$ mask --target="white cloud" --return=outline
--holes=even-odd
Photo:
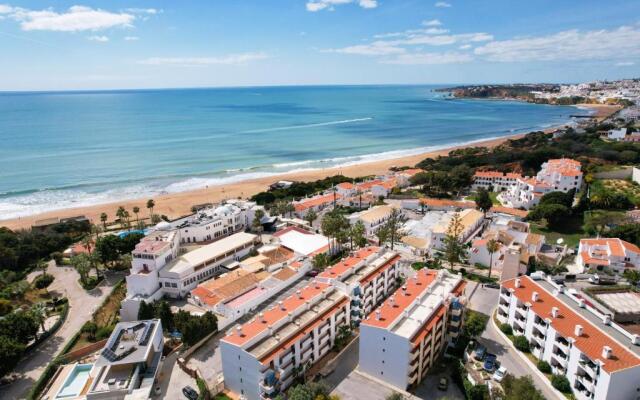
[[[377,0],[311,0],[306,3],[306,9],[311,12],[315,12],[327,9],[325,10],[334,11],[334,6],[352,3],[357,3],[361,7],[367,9],[376,8],[378,4],[377,5]]]
[[[126,41],[138,41],[139,39],[139,37],[135,36],[125,36],[124,39]]]
[[[149,8],[126,8],[124,11],[131,13],[138,14],[146,14],[155,15],[163,12],[162,11],[161,9]]]
[[[628,66],[632,66],[635,65],[635,62],[625,61],[623,62],[619,62],[615,64],[615,66],[624,67]]]
[[[232,54],[215,57],[154,57],[139,61],[138,64],[161,66],[161,65],[176,66],[198,66],[221,65],[243,65],[250,62],[268,58],[268,55],[264,53],[242,53],[238,54]]]
[[[468,44],[465,44],[458,47],[460,48],[458,49],[465,50],[472,48],[472,45]]]
[[[336,49],[325,50],[325,52],[332,52],[344,54],[360,55],[371,56],[383,56],[387,55],[400,54],[405,52],[404,48],[389,45],[382,41],[376,41],[369,44],[349,46],[344,48]]]
[[[427,26],[440,26],[443,24],[438,19],[434,19],[432,20],[424,21],[423,20],[422,25]]]
[[[11,13],[14,9],[14,8],[6,4],[0,4],[0,14],[7,14]]]
[[[441,46],[452,45],[458,43],[477,42],[481,42],[493,40],[493,36],[486,33],[471,33],[469,34],[437,35],[421,34],[408,34],[405,38],[394,40],[390,40],[386,42],[389,45],[396,46],[419,45]]]
[[[102,35],[93,35],[86,38],[91,41],[102,42],[108,42],[109,40],[110,39],[106,36]]]
[[[601,30],[589,31],[569,30],[546,36],[517,38],[508,40],[490,42],[474,50],[475,54],[491,61],[507,62],[602,59],[616,59],[640,56],[640,27],[623,26],[613,30]]]
[[[449,8],[453,6],[449,3],[443,1],[439,1],[434,4],[435,7],[440,8]]]
[[[12,7],[5,5],[3,8],[9,17],[19,22],[22,30],[27,31],[37,30],[44,31],[60,31],[64,32],[95,31],[116,27],[130,27],[135,19],[134,15],[122,12],[118,13],[82,6],[72,6],[65,12],[58,13],[51,9],[39,10],[32,10],[16,7]]]
[[[473,60],[473,56],[467,53],[451,52],[446,52],[442,53],[418,53],[402,54],[390,59],[381,60],[382,63],[387,64],[412,65],[426,65],[449,64],[467,63]]]

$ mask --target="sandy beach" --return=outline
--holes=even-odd
[[[496,139],[488,140],[460,146],[456,146],[436,151],[394,159],[390,159],[349,166],[312,170],[302,172],[286,173],[280,175],[248,180],[219,186],[212,186],[197,190],[168,194],[154,197],[155,204],[154,213],[166,215],[171,218],[189,214],[192,206],[198,204],[219,202],[226,199],[235,198],[245,198],[267,189],[269,185],[279,180],[306,181],[318,180],[328,176],[340,174],[350,177],[384,174],[393,166],[413,166],[424,159],[447,155],[451,150],[474,146],[495,147],[510,139],[522,137],[525,133],[521,133]],[[148,216],[146,205],[147,198],[141,198],[136,200],[125,200],[115,203],[101,204],[93,206],[63,209],[25,217],[0,221],[0,226],[5,226],[11,229],[18,229],[29,228],[37,220],[57,217],[62,218],[83,215],[90,219],[95,223],[100,223],[100,214],[106,212],[110,221],[115,219],[115,213],[118,207],[122,206],[130,211],[135,206],[141,207],[140,217]],[[621,109],[617,106],[594,105],[579,105],[595,110],[595,118],[602,119]],[[546,130],[551,131],[558,127]]]

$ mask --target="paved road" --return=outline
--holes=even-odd
[[[182,370],[176,361],[179,356],[179,353],[174,353],[165,359],[161,370],[158,377],[158,384],[161,389],[161,394],[152,396],[155,398],[160,399],[176,400],[174,399],[187,399],[182,393],[182,389],[186,386],[189,386],[198,391],[196,380]]]
[[[111,291],[114,285],[122,275],[112,275],[99,287],[87,293],[78,283],[79,276],[76,270],[70,267],[56,267],[52,261],[47,272],[56,278],[49,288],[51,293],[61,297],[67,297],[69,301],[69,312],[66,320],[56,334],[46,340],[24,358],[15,370],[22,377],[15,382],[0,389],[0,399],[19,399],[24,398],[35,382],[40,376],[48,364],[62,349],[66,343],[83,325]]]
[[[497,305],[499,296],[499,289],[494,289],[485,287],[478,283],[470,281],[468,281],[465,291],[466,295],[469,300],[469,308],[487,315],[490,315],[494,307]]]

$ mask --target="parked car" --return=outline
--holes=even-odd
[[[446,391],[448,388],[448,379],[445,377],[439,378],[438,389],[442,391]]]
[[[494,370],[496,366],[496,362],[497,358],[496,355],[492,354],[486,354],[485,358],[484,359],[483,369],[486,371],[490,372]]]
[[[505,367],[502,366],[498,368],[493,375],[493,379],[497,382],[501,382],[503,380],[507,373],[507,371]]]
[[[486,288],[490,288],[499,289],[500,287],[500,285],[498,283],[494,282],[488,282],[490,283],[485,283],[484,286]]]
[[[197,400],[199,396],[197,391],[193,388],[189,386],[185,386],[184,388],[183,386],[182,392],[186,398],[188,398],[190,400]]]
[[[602,275],[594,274],[593,276],[589,278],[589,282],[593,284],[602,285],[612,285],[617,283],[618,279],[614,276]]]
[[[474,354],[474,358],[478,361],[480,361],[484,359],[486,352],[486,348],[483,346],[479,344],[478,344],[475,350]]]
[[[319,271],[315,269],[313,269],[306,273],[308,274],[305,274],[309,277],[316,277],[319,273]]]

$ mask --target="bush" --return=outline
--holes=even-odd
[[[553,387],[563,393],[571,393],[571,386],[569,381],[566,376],[562,375],[553,375],[551,382]]]
[[[530,345],[526,337],[522,336],[516,336],[513,341],[515,347],[519,350],[526,353],[530,352]]]
[[[100,340],[108,338],[111,334],[114,329],[114,325],[111,325],[107,326],[98,328],[95,334],[95,337],[96,341],[100,341]]]
[[[96,277],[92,276],[89,276],[84,283],[80,280],[78,281],[84,289],[88,291],[93,289],[99,284],[101,280]]]
[[[501,323],[499,329],[506,335],[511,335],[513,334],[513,330],[511,326],[510,325],[506,323]]]
[[[13,307],[11,301],[4,299],[0,299],[0,316],[3,316],[7,314],[13,310]]]
[[[545,360],[541,360],[537,362],[537,367],[541,372],[546,373],[546,374],[551,373],[552,370],[551,367],[548,362],[544,361]]]
[[[63,263],[63,253],[58,251],[57,251],[50,254],[51,259],[55,261],[56,265],[57,266],[61,266]]]
[[[43,274],[45,275],[40,275],[35,279],[33,283],[36,288],[39,289],[43,289],[49,286],[54,280],[54,279],[53,275],[47,274]]]

